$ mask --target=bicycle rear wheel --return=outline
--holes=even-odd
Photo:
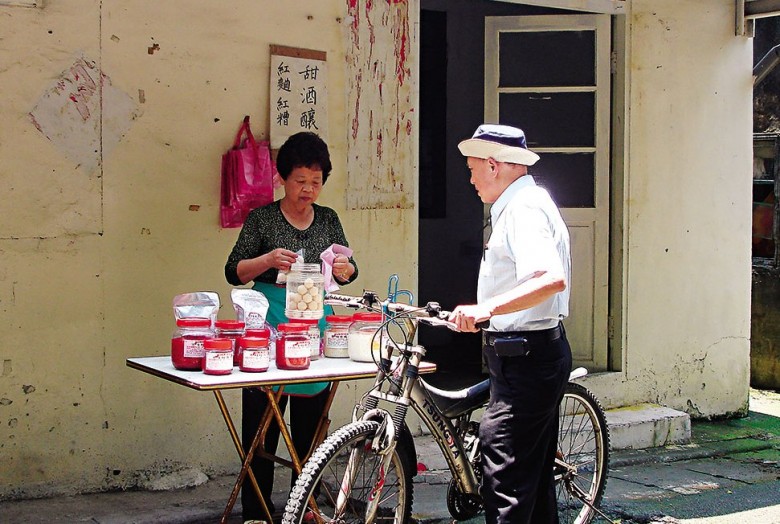
[[[413,472],[409,470],[409,461],[404,459],[403,440],[398,440],[386,472],[380,472],[384,457],[371,449],[372,440],[380,425],[375,421],[361,421],[351,423],[337,430],[317,448],[305,465],[288,499],[283,520],[283,524],[297,524],[312,522],[340,523],[366,523],[366,511],[368,500],[374,496],[377,486],[381,487],[379,505],[374,522],[400,524],[409,522],[413,496]],[[340,490],[348,495],[343,510],[337,513],[336,508]],[[348,468],[353,472],[351,486],[343,485]],[[317,511],[316,516],[309,504],[312,498],[316,501]],[[384,473],[384,480],[379,474]]]
[[[593,506],[598,507],[606,486],[609,456],[609,433],[603,409],[592,393],[579,384],[568,383],[560,406],[559,419],[559,439],[555,470],[556,489],[559,517],[561,524],[588,524],[596,514]]]

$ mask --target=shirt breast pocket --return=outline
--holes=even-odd
[[[506,245],[502,242],[491,239],[486,247],[484,260],[480,268],[480,275],[488,277],[495,276],[498,272],[505,271],[505,265],[511,262],[511,255]]]

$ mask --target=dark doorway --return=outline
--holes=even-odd
[[[420,174],[418,302],[437,301],[448,311],[459,304],[475,302],[477,277],[481,258],[483,205],[470,183],[465,161],[457,149],[458,142],[470,136],[484,118],[484,17],[489,16],[507,16],[557,14],[564,11],[486,0],[421,0],[420,58]],[[448,330],[421,326],[419,342],[428,349],[426,358],[437,364],[439,371],[428,379],[437,386],[451,388],[472,384],[483,379],[481,355],[481,335],[455,333]]]

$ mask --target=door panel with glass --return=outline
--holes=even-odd
[[[529,147],[540,155],[540,161],[528,170],[538,183],[547,188],[560,208],[571,234],[573,268],[570,311],[566,326],[576,364],[599,370],[607,369],[608,350],[609,174],[610,24],[609,15],[572,15],[562,16],[487,17],[485,36],[485,121],[517,126],[525,131]]]

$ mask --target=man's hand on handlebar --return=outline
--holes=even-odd
[[[478,332],[481,328],[486,327],[490,318],[490,311],[485,307],[478,304],[472,305],[463,305],[457,306],[449,316],[448,320],[457,326],[458,330],[465,332]]]

